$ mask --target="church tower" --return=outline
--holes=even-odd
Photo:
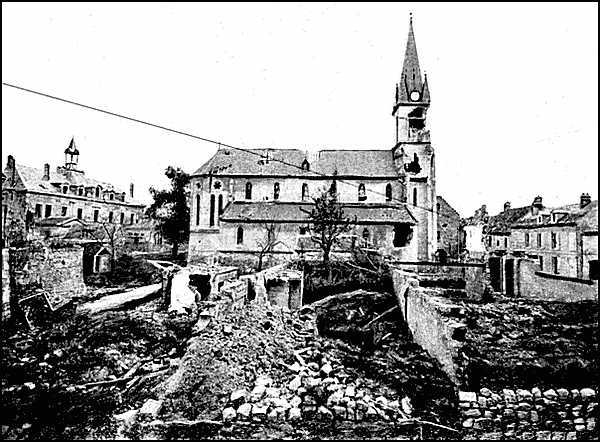
[[[430,93],[426,74],[422,77],[417,53],[411,13],[409,24],[409,29],[400,82],[396,84],[395,102],[392,114],[395,118],[396,129],[395,138],[395,145],[393,149],[394,159],[400,176],[405,185],[406,193],[403,198],[417,220],[418,260],[431,260],[436,250],[437,237],[437,225],[434,150],[430,142],[430,134],[426,124],[426,118],[430,103]]]

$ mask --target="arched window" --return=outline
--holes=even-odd
[[[358,200],[361,201],[365,201],[367,198],[365,189],[365,185],[362,183],[360,183],[358,189]]]
[[[280,184],[277,182],[274,183],[273,194],[273,198],[274,200],[278,200],[279,199],[280,189]]]
[[[213,227],[215,223],[215,195],[211,195],[210,202],[209,224],[210,227]]]
[[[392,201],[392,186],[389,182],[386,186],[386,192],[385,190],[386,197],[386,201],[388,202]]]
[[[243,238],[244,232],[242,227],[240,225],[237,230],[236,241],[237,244],[243,244]]]
[[[196,225],[199,225],[200,219],[200,196],[198,193],[196,196]]]
[[[223,196],[221,193],[218,198],[218,213],[220,216],[223,212]]]
[[[413,206],[417,206],[417,188],[414,188],[413,191]]]
[[[245,193],[245,199],[249,200],[252,199],[252,184],[251,182],[247,182],[246,184]]]
[[[302,199],[303,201],[307,199],[308,197],[308,185],[307,183],[303,183],[302,186]]]
[[[310,169],[310,164],[307,159],[304,159],[301,166],[303,171],[304,170],[309,171]]]

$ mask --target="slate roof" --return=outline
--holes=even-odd
[[[246,152],[235,149],[221,148],[211,159],[195,171],[193,175],[207,175],[212,171],[213,175],[256,176],[316,176],[323,175],[332,176],[337,169],[338,176],[379,177],[397,177],[397,172],[391,150],[323,150],[318,152],[316,161],[310,164],[310,170],[302,170],[302,165],[305,159],[310,160],[310,156],[304,151],[296,149],[251,149]],[[267,155],[271,158],[266,160]]]
[[[306,223],[309,217],[303,210],[311,211],[313,205],[308,203],[278,202],[253,202],[235,201],[227,206],[220,217],[221,221],[234,222],[265,222],[272,221],[294,223]],[[407,207],[403,205],[361,204],[343,204],[344,216],[351,219],[356,218],[358,222],[387,224],[398,223],[416,224],[416,220]]]
[[[15,164],[16,170],[26,190],[63,195],[61,189],[62,184],[65,184],[88,187],[94,187],[101,186],[103,190],[113,190],[117,195],[125,192],[121,189],[114,186],[110,183],[101,181],[88,177],[83,174],[75,172],[68,177],[56,171],[51,169],[49,180],[43,180],[44,170],[25,165],[19,164]],[[143,205],[143,204],[128,197],[128,193],[125,193],[125,203],[128,204]],[[119,203],[119,200],[114,200],[110,203]],[[68,194],[64,196],[72,196],[72,194]]]
[[[518,220],[527,214],[530,210],[532,206],[525,206],[523,207],[507,209],[497,215],[490,217],[486,228],[485,232],[489,234],[501,234],[506,235],[510,234],[510,227]]]
[[[581,208],[579,204],[570,204],[549,209],[540,215],[545,216],[545,221],[540,224],[537,219],[537,216],[533,216],[526,214],[513,222],[513,227],[530,227],[572,224],[578,225],[585,231],[598,231],[598,200],[594,200],[589,203],[585,207]],[[560,214],[556,219],[553,219],[554,212]]]

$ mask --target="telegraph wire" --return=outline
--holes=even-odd
[[[22,92],[26,92],[54,100],[102,113],[152,127],[169,132],[193,138],[202,141],[217,145],[219,148],[226,147],[261,157],[262,158],[281,163],[287,166],[296,168],[305,172],[309,172],[315,175],[331,179],[331,176],[326,174],[315,171],[308,171],[302,168],[302,166],[287,162],[283,160],[272,158],[252,150],[231,145],[222,142],[199,136],[190,133],[125,115],[75,101],[31,89],[5,82],[2,82],[2,85],[18,90]],[[335,181],[347,184],[358,189],[360,186],[342,179],[335,179]],[[433,213],[437,213],[432,209],[412,204],[411,207],[415,207]],[[410,205],[407,203],[393,197],[388,201],[394,201],[404,205]],[[387,195],[381,192],[370,190],[371,193],[386,197],[387,201]],[[450,218],[448,215],[438,214],[438,216]]]

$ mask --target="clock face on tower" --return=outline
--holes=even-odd
[[[420,95],[419,91],[415,91],[417,90],[413,91],[412,91],[410,95],[410,99],[413,101],[418,101],[420,99]]]

